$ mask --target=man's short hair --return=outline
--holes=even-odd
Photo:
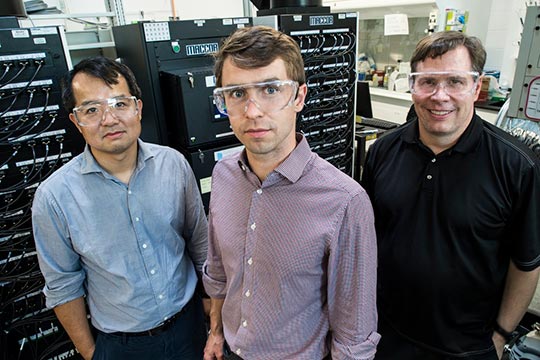
[[[413,72],[416,71],[417,65],[429,57],[433,59],[442,56],[447,52],[463,45],[468,51],[472,65],[472,70],[482,74],[486,59],[486,51],[480,40],[476,37],[467,35],[461,32],[455,31],[446,31],[444,32],[437,32],[420,40],[417,45],[415,50],[411,58],[411,68]]]
[[[304,65],[299,46],[291,37],[270,27],[264,26],[253,26],[239,29],[226,39],[218,51],[214,56],[215,60],[214,74],[215,73],[217,87],[222,86],[222,72],[224,63],[227,58],[230,58],[235,66],[244,69],[254,69],[267,66],[278,58],[282,59],[285,64],[287,75],[290,79],[296,81],[301,85],[305,83],[305,78]]]
[[[118,84],[118,78],[120,74],[125,78],[131,94],[140,100],[141,95],[141,91],[137,83],[133,72],[125,65],[110,59],[102,56],[98,56],[85,59],[78,63],[62,80],[62,96],[63,104],[68,113],[72,112],[76,102],[73,92],[72,83],[76,74],[83,73],[101,79],[110,86]]]

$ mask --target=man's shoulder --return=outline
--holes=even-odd
[[[73,158],[56,170],[46,179],[40,184],[40,187],[58,185],[63,185],[70,180],[73,180],[81,175],[81,166],[84,154],[85,153],[81,153]]]
[[[354,196],[360,192],[364,191],[360,184],[350,176],[326,160],[317,155],[314,160],[313,165],[313,169],[317,177],[317,182],[322,186],[331,188],[343,192],[344,195],[349,196]]]
[[[168,166],[178,166],[188,168],[186,156],[179,151],[175,149],[168,146],[152,143],[143,143],[143,157],[146,159],[153,158],[161,167]]]
[[[177,150],[171,147],[163,145],[152,143],[143,142],[144,149],[154,156],[170,156],[184,158],[185,156]]]
[[[78,182],[82,175],[81,172],[81,164],[83,153],[81,153],[73,158],[56,170],[38,186],[38,192],[43,193],[45,192],[50,193],[54,193],[72,185]]]
[[[513,158],[524,161],[531,166],[540,167],[540,158],[523,142],[506,131],[488,122],[483,120],[484,135],[492,140],[493,150],[495,151],[504,153]]]
[[[412,126],[414,126],[413,122],[408,122],[403,124],[396,128],[389,130],[385,132],[377,138],[375,142],[369,147],[371,151],[386,151],[390,150],[402,142],[402,135]]]

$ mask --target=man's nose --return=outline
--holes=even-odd
[[[263,113],[261,109],[259,104],[254,100],[250,97],[246,102],[244,110],[244,114],[249,117],[254,117],[261,116]]]
[[[118,121],[118,119],[114,114],[109,106],[108,106],[104,109],[101,121],[101,125],[102,124],[114,123]]]
[[[439,82],[436,86],[434,91],[431,97],[438,98],[445,98],[449,97],[449,95],[446,90],[446,82]]]

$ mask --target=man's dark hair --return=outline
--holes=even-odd
[[[141,91],[137,83],[133,72],[125,65],[105,57],[99,56],[85,59],[78,63],[62,80],[62,98],[63,104],[68,113],[72,113],[76,101],[73,93],[72,82],[76,74],[83,73],[101,79],[110,86],[118,84],[120,75],[125,78],[131,94],[140,100],[141,95]]]
[[[296,81],[301,85],[305,83],[304,63],[301,54],[299,46],[291,37],[279,31],[267,26],[253,26],[239,29],[224,41],[218,52],[214,55],[215,61],[214,73],[215,73],[217,87],[222,86],[222,73],[223,65],[226,59],[230,58],[234,65],[242,69],[254,69],[267,66],[278,58],[282,59],[285,65],[287,76],[292,80]]]
[[[482,74],[486,59],[486,51],[480,40],[476,37],[467,35],[461,32],[455,31],[445,31],[443,32],[437,32],[431,35],[425,37],[419,41],[411,58],[411,69],[415,73],[418,63],[428,58],[434,59],[443,55],[447,52],[463,45],[468,51],[472,65],[472,70]]]

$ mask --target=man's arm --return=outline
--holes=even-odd
[[[509,332],[513,331],[519,324],[529,305],[534,295],[538,282],[540,271],[540,267],[532,271],[520,271],[512,261],[510,261],[506,282],[501,304],[497,318],[497,323],[505,330]],[[505,340],[499,333],[494,332],[492,338],[495,345],[499,358],[501,358]]]
[[[182,165],[184,166],[185,180],[185,217],[183,235],[191,258],[199,275],[201,274],[202,266],[207,256],[208,242],[208,225],[206,216],[195,176],[186,159],[182,157]]]
[[[380,336],[377,331],[376,286],[377,260],[376,241],[373,213],[367,194],[362,191],[352,199],[344,211],[342,223],[337,237],[332,240],[328,264],[328,287],[327,291],[330,328],[332,332],[331,353],[333,359],[365,360],[374,358]]]
[[[55,307],[54,311],[59,320],[77,349],[85,360],[89,360],[92,358],[95,348],[95,344],[88,321],[84,300],[82,297],[76,299]]]
[[[224,299],[211,298],[210,317],[210,330],[206,345],[204,351],[204,360],[215,360],[213,359],[222,360],[223,358],[223,348],[225,340],[223,333],[222,317],[221,315]]]

